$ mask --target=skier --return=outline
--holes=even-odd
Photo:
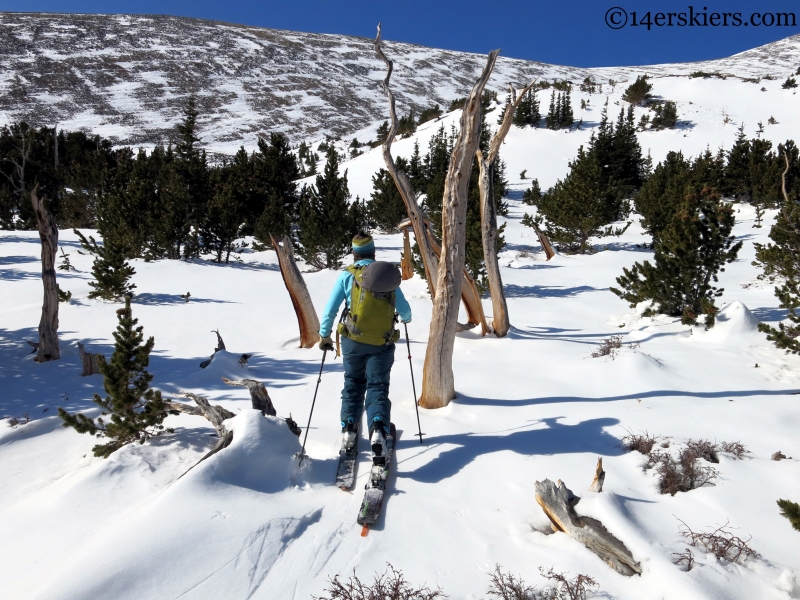
[[[411,321],[411,309],[400,288],[400,272],[392,263],[375,262],[375,246],[372,236],[360,231],[352,240],[354,263],[341,274],[334,286],[324,311],[319,333],[321,338],[319,345],[321,350],[335,350],[331,335],[333,322],[343,300],[347,304],[337,330],[340,335],[345,378],[342,394],[341,421],[344,448],[355,446],[365,402],[371,443],[374,457],[386,456],[386,438],[390,432],[390,414],[391,404],[389,397],[390,372],[394,361],[395,343],[399,338],[399,331],[395,329],[395,310],[404,324]]]

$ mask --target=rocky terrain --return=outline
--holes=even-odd
[[[365,142],[386,117],[386,100],[379,87],[385,69],[372,50],[371,39],[285,31],[166,16],[0,13],[0,124],[22,119],[34,124],[88,130],[111,138],[115,143],[146,146],[168,141],[186,98],[195,93],[200,106],[203,142],[211,151],[232,152],[241,144],[253,146],[259,134],[274,131],[285,133],[294,143],[330,136],[359,136]],[[800,34],[725,59],[702,62],[639,67],[583,69],[501,57],[489,87],[501,91],[509,84],[522,85],[535,77],[581,81],[589,75],[606,84],[610,78],[622,83],[646,71],[654,77],[684,76],[696,71],[714,72],[743,78],[786,77],[800,66]],[[438,103],[445,108],[451,100],[466,95],[485,59],[481,55],[386,42],[386,52],[397,63],[393,83],[401,111],[420,110]]]

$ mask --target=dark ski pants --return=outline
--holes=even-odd
[[[394,362],[395,344],[377,346],[362,343],[343,337],[341,341],[345,379],[342,394],[341,421],[345,424],[350,419],[359,425],[366,402],[368,426],[375,420],[380,420],[389,425],[391,405],[389,397],[390,373]]]

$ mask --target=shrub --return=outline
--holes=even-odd
[[[728,521],[710,532],[694,532],[684,522],[679,520],[682,525],[680,532],[688,539],[691,547],[701,547],[707,552],[712,554],[718,558],[733,562],[738,562],[747,558],[755,558],[760,555],[749,546],[750,537],[745,541],[731,533]]]
[[[432,590],[426,586],[415,588],[406,581],[402,572],[394,568],[391,564],[387,563],[388,569],[380,575],[376,574],[371,585],[361,582],[355,573],[345,582],[340,581],[338,573],[330,580],[324,596],[314,596],[313,600],[431,600],[449,597],[439,589]]]

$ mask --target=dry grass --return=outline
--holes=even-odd
[[[646,456],[650,454],[658,438],[650,434],[646,431],[635,434],[629,430],[627,435],[622,438],[623,445],[629,450],[639,452]]]
[[[685,565],[685,569],[687,572],[691,570],[693,566],[695,561],[694,556],[689,548],[686,548],[684,552],[680,553],[673,553],[673,563],[677,565]]]

